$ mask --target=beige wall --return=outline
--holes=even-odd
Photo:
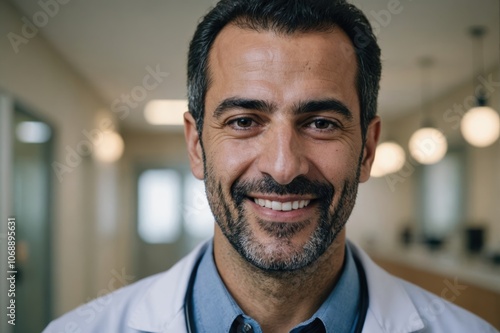
[[[121,161],[120,168],[121,177],[120,184],[120,200],[122,208],[120,212],[120,243],[119,248],[129,254],[124,261],[124,266],[136,277],[144,274],[137,271],[137,262],[143,258],[138,258],[139,249],[136,220],[137,212],[137,197],[136,193],[138,173],[145,168],[162,168],[167,167],[182,168],[189,165],[184,135],[182,129],[172,133],[156,133],[124,132],[126,151]],[[150,260],[159,263],[154,267],[169,267],[187,252],[186,245],[182,239],[172,245],[157,246],[155,251],[148,250]]]
[[[102,116],[109,117],[105,110],[106,105],[92,88],[61,57],[40,34],[19,46],[19,52],[15,53],[6,36],[10,31],[20,34],[22,25],[21,16],[10,4],[0,0],[0,79],[0,90],[8,94],[14,99],[20,102],[29,110],[54,126],[56,133],[54,160],[66,165],[66,146],[76,150],[78,145],[86,139],[82,132],[100,128]],[[99,241],[99,237],[95,235],[95,222],[98,218],[96,199],[97,180],[107,167],[100,166],[89,157],[84,157],[81,163],[76,163],[69,173],[63,174],[60,182],[54,174],[54,218],[51,222],[53,230],[53,271],[54,311],[57,316],[80,304],[87,299],[95,297],[96,279],[93,275],[95,271],[96,257],[92,251],[94,240]],[[114,257],[106,260],[115,261]]]

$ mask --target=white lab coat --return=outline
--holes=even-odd
[[[188,282],[194,264],[207,248],[206,243],[199,246],[186,257],[169,270],[147,278],[83,305],[54,321],[45,329],[43,333],[130,333],[147,332],[180,333],[186,332],[185,319],[183,305]],[[364,326],[363,333],[407,333],[411,332],[430,333],[493,333],[498,331],[481,319],[466,311],[416,286],[390,275],[379,267],[359,248],[349,243],[355,254],[360,258],[366,273],[369,293],[369,306]]]

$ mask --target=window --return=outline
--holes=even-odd
[[[181,198],[180,194],[182,189],[181,176],[177,171],[170,169],[161,169],[159,170],[148,170],[142,173],[139,178],[138,191],[138,231],[141,238],[148,243],[171,243],[178,239],[181,229]]]
[[[441,239],[445,238],[451,234],[457,227],[461,221],[463,212],[463,201],[462,197],[463,189],[462,168],[463,164],[461,152],[455,151],[450,151],[439,163],[424,167],[422,175],[422,184],[423,188],[422,197],[423,208],[422,221],[422,230],[425,236]]]
[[[139,176],[138,187],[138,232],[141,239],[147,243],[156,244],[172,243],[179,239],[183,231],[195,241],[208,238],[213,235],[214,221],[206,196],[204,182],[195,178],[190,171],[173,169],[151,169],[145,171]]]
[[[185,180],[185,197],[184,220],[187,233],[191,236],[197,238],[207,238],[213,235],[214,223],[214,218],[210,209],[206,196],[204,182],[197,179],[190,173]]]

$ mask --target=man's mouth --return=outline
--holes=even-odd
[[[299,200],[284,202],[268,200],[267,199],[253,198],[253,200],[257,205],[277,211],[288,211],[300,209],[306,207],[310,204],[311,200]]]

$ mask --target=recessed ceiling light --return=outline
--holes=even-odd
[[[183,115],[188,109],[188,104],[187,100],[152,100],[145,105],[144,114],[145,118],[149,124],[156,125],[183,125]]]

